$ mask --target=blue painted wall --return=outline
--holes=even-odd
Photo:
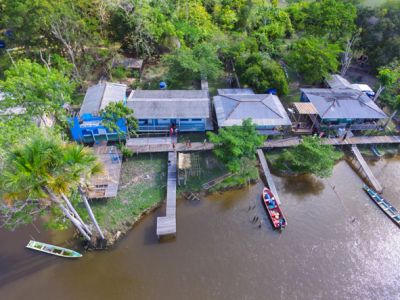
[[[204,132],[206,123],[205,119],[198,119],[195,118],[191,119],[138,119],[139,127],[139,131],[142,132],[170,131],[171,126],[175,125],[177,129],[181,132]]]
[[[113,141],[118,140],[118,135],[114,132],[109,131],[106,127],[101,124],[102,118],[100,117],[93,116],[89,114],[82,115],[81,121],[78,117],[71,118],[69,119],[70,129],[73,139],[78,142],[83,143],[92,143],[98,141],[109,140]],[[125,124],[125,120],[121,118],[116,122],[119,128],[124,134],[123,138],[120,136],[121,139],[125,139],[127,128]]]

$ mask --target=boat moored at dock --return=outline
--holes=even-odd
[[[26,247],[34,250],[61,257],[70,258],[78,258],[83,256],[79,253],[73,250],[53,245],[40,242],[32,240],[30,240],[30,241]]]
[[[374,202],[378,205],[385,214],[395,223],[399,226],[400,226],[400,212],[394,207],[386,200],[375,191],[366,185],[364,185],[363,188]]]
[[[274,228],[277,229],[282,229],[286,227],[286,220],[283,215],[278,203],[275,197],[271,191],[268,188],[264,187],[262,197],[263,202],[268,212],[271,221]]]

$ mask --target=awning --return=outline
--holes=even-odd
[[[318,114],[318,112],[312,102],[296,102],[292,104],[297,112],[297,113],[301,114],[310,115],[314,114]]]

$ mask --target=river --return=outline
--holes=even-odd
[[[178,201],[177,212],[177,224],[178,234],[176,239],[159,243],[155,234],[156,216],[163,214],[164,207],[144,218],[114,249],[104,252],[87,252],[82,259],[71,261],[33,252],[24,248],[31,235],[40,240],[57,243],[63,240],[68,233],[54,233],[46,231],[38,226],[39,233],[31,224],[12,233],[0,230],[0,299],[232,299],[400,299],[400,230],[373,203],[361,188],[362,182],[345,161],[341,161],[335,167],[331,178],[322,180],[309,176],[294,178],[275,178],[288,224],[284,232],[280,233],[273,231],[260,200],[261,183],[242,190],[212,195],[198,202]],[[371,163],[373,171],[384,187],[384,196],[400,209],[400,159],[383,159],[376,163]],[[256,214],[263,222],[261,229],[250,222]],[[256,208],[248,210],[255,203]]]

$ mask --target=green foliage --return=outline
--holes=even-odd
[[[247,30],[251,36],[255,37],[261,50],[271,49],[271,42],[288,37],[293,33],[293,29],[289,15],[285,10],[277,7],[274,7],[268,4],[259,4],[252,6],[249,17],[248,16]]]
[[[111,72],[113,79],[119,80],[126,79],[127,77],[127,72],[125,68],[123,67],[114,67]]]
[[[384,92],[380,96],[380,100],[387,105],[393,109],[396,110],[400,109],[400,60],[395,60],[390,64],[386,66],[379,68],[378,76],[377,77],[381,85],[381,86],[385,88]]]
[[[163,59],[168,67],[167,80],[172,86],[177,87],[189,81],[198,80],[205,78],[209,80],[214,80],[220,77],[222,73],[222,65],[220,60],[219,60],[216,47],[207,43],[197,44],[193,49],[184,47],[177,49],[174,53],[164,56]]]
[[[361,41],[359,47],[364,50],[368,56],[370,65],[375,68],[389,64],[395,59],[400,57],[400,1],[392,0],[374,8],[366,7],[360,7],[357,20],[357,25],[362,28],[361,35]]]
[[[122,102],[112,102],[107,105],[104,109],[99,112],[102,117],[102,124],[108,129],[113,132],[117,133],[119,137],[124,134],[120,129],[118,125],[117,126],[117,121],[124,118],[129,134],[135,136],[136,134],[136,130],[138,129],[138,125],[137,121],[134,117],[134,111],[128,107]]]
[[[1,205],[3,220],[12,227],[31,222],[38,213],[45,212],[50,212],[51,216],[52,211],[44,210],[49,204],[56,204],[52,201],[48,203],[49,190],[57,196],[64,194],[69,195],[71,191],[77,187],[83,179],[87,178],[91,175],[101,172],[102,167],[97,161],[90,149],[74,143],[65,143],[61,141],[60,137],[50,132],[40,132],[23,141],[20,141],[19,145],[11,147],[7,150],[2,166],[2,171],[0,177],[0,191],[2,202],[6,205]],[[52,212],[57,216],[57,211]]]
[[[236,173],[240,172],[242,165],[242,158],[246,158],[253,159],[257,148],[262,145],[264,138],[257,132],[256,127],[252,122],[251,119],[243,120],[242,126],[237,126],[237,125],[220,129],[218,134],[208,132],[207,134],[210,141],[215,144],[214,153],[218,159],[222,161],[232,173]]]
[[[277,160],[276,165],[289,171],[302,174],[307,173],[313,174],[320,177],[328,177],[331,175],[335,162],[342,157],[343,153],[335,150],[333,146],[329,145],[325,145],[321,143],[321,139],[316,136],[304,137],[301,143],[297,146],[285,150]]]
[[[0,90],[6,95],[5,100],[1,102],[1,108],[4,109],[18,107],[23,108],[25,114],[29,117],[41,117],[44,115],[53,115],[61,123],[65,122],[65,111],[63,107],[63,103],[70,103],[75,85],[64,71],[68,70],[65,66],[65,61],[62,63],[64,70],[58,70],[54,68],[48,69],[48,68],[30,60],[24,59],[16,62],[16,65],[5,72],[6,79],[0,82]]]
[[[124,160],[128,159],[129,158],[133,157],[134,153],[133,151],[124,145],[122,144],[120,144],[119,148],[122,154]]]
[[[243,61],[239,59],[237,64],[240,76],[241,82],[251,87],[258,92],[265,93],[266,89],[271,88],[277,88],[279,95],[284,95],[288,93],[288,84],[286,76],[280,64],[273,60],[267,56],[260,53],[256,53],[251,55]]]
[[[340,47],[336,44],[329,43],[326,39],[313,37],[304,37],[294,42],[290,49],[289,53],[286,58],[289,66],[301,75],[306,83],[312,84],[321,82],[325,78],[332,72],[335,72],[338,68],[339,64],[338,57],[341,51]]]
[[[289,6],[288,10],[297,30],[305,30],[308,34],[316,36],[326,36],[331,42],[336,42],[352,34],[356,28],[355,21],[357,14],[357,9],[350,1],[340,0],[322,0],[320,1],[313,1],[309,3],[303,2],[293,4]]]

